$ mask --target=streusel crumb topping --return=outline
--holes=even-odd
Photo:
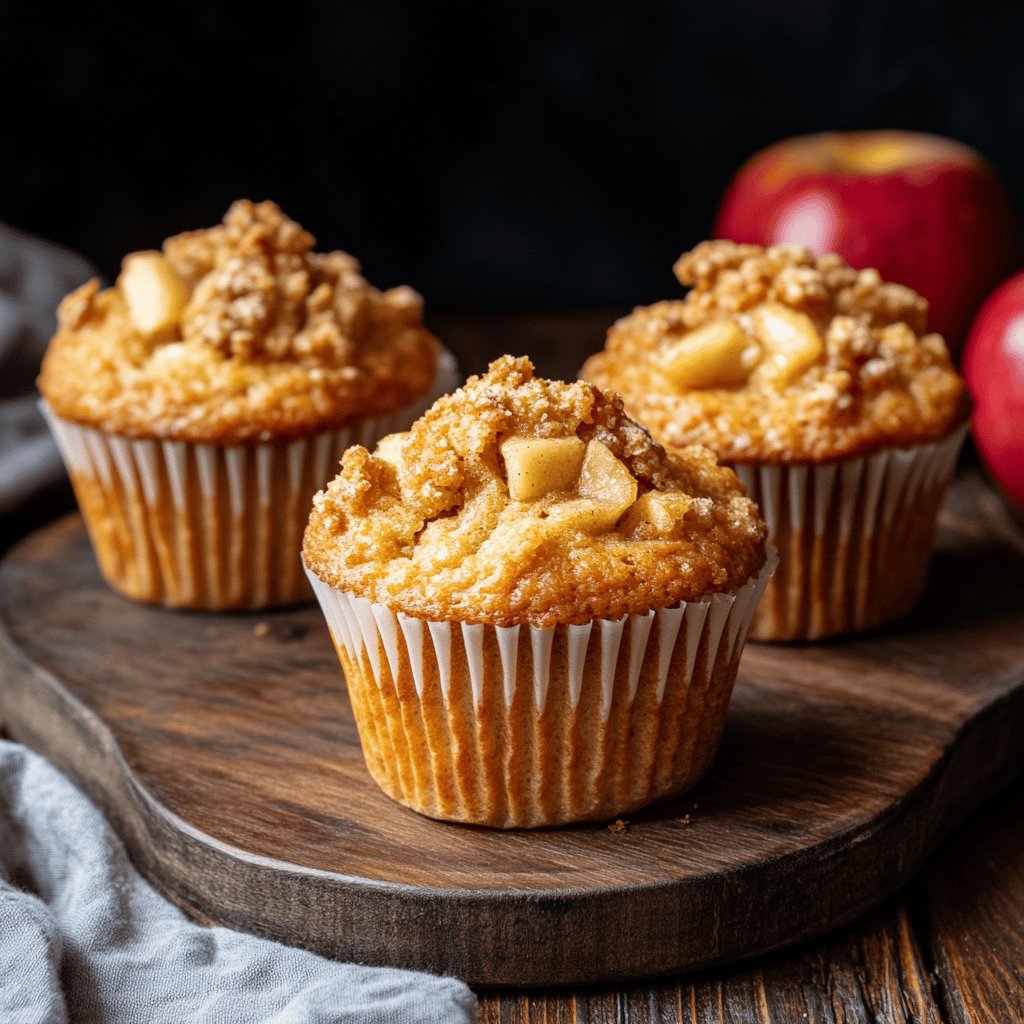
[[[742,586],[765,562],[765,526],[731,470],[720,467],[711,452],[698,446],[671,456],[623,412],[621,401],[584,382],[564,383],[534,378],[530,360],[505,356],[452,395],[439,399],[408,432],[383,439],[373,454],[359,446],[346,451],[339,475],[316,498],[303,545],[306,563],[325,583],[419,618],[504,625],[574,623],[638,613]]]
[[[706,242],[682,256],[674,267],[679,281],[692,289],[685,298],[639,308],[611,328],[605,350],[587,361],[582,375],[601,386],[624,394],[627,409],[667,445],[707,444],[725,461],[823,462],[888,446],[905,446],[942,437],[967,417],[966,391],[940,335],[926,332],[927,301],[909,288],[883,281],[875,269],[854,270],[835,254],[817,257],[800,245],[779,245],[768,249],[721,240]]]
[[[94,280],[68,296],[60,306],[58,331],[44,362],[39,388],[59,415],[118,434],[226,443],[283,438],[342,426],[350,421],[397,410],[429,390],[434,374],[439,345],[422,324],[422,298],[408,286],[379,291],[362,278],[358,261],[344,252],[314,253],[315,239],[271,202],[233,204],[221,225],[168,238],[161,252],[135,253],[126,258],[116,286],[102,291]]]

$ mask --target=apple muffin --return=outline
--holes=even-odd
[[[536,379],[529,360],[505,356],[458,391],[437,401],[408,431],[382,439],[372,453],[360,445],[345,452],[339,475],[316,498],[304,540],[304,558],[342,663],[369,771],[389,796],[431,817],[502,827],[529,827],[616,816],[685,791],[703,775],[716,749],[751,615],[770,573],[764,524],[734,475],[701,446],[669,454],[623,412],[621,401],[584,382],[566,383]]]
[[[407,286],[379,292],[361,276],[358,262],[345,252],[314,253],[314,238],[271,202],[238,201],[218,226],[169,238],[161,250],[128,255],[115,285],[103,290],[95,279],[67,296],[59,308],[59,327],[44,360],[38,384],[103,572],[114,588],[139,600],[192,608],[254,608],[292,603],[311,597],[299,560],[301,537],[313,495],[332,474],[344,449],[405,427],[442,392],[456,385],[452,359],[422,324],[422,300]]]
[[[611,327],[605,349],[587,360],[581,376],[623,395],[626,409],[671,450],[703,443],[734,469],[764,513],[781,562],[752,626],[753,638],[780,640],[809,639],[875,626],[909,611],[923,587],[938,512],[965,433],[969,400],[941,336],[926,331],[927,302],[907,287],[882,281],[875,270],[853,270],[836,254],[816,258],[805,247],[786,245],[764,248],[722,240],[706,242],[681,257],[675,268],[679,281],[691,289],[686,297],[640,308]]]

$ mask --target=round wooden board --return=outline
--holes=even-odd
[[[364,767],[339,668],[316,608],[257,615],[188,614],[144,607],[115,595],[102,583],[77,516],[43,529],[11,553],[0,572],[0,712],[10,734],[44,752],[102,804],[144,874],[194,917],[242,928],[339,958],[454,974],[478,985],[546,985],[655,976],[760,953],[821,933],[877,904],[909,878],[950,825],[1024,767],[1024,561],[1020,537],[983,483],[961,479],[951,496],[926,598],[912,617],[869,636],[806,647],[748,646],[720,754],[707,781],[682,801],[631,817],[624,832],[598,825],[507,833],[431,822],[391,802],[375,787]]]

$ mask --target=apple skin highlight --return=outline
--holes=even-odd
[[[817,254],[836,252],[855,268],[875,267],[884,279],[906,284],[929,300],[929,328],[942,334],[954,355],[959,352],[972,317],[990,290],[1012,269],[1020,227],[1007,194],[994,171],[976,151],[952,140],[910,132],[881,131],[817,134],[783,140],[755,154],[736,174],[725,193],[714,227],[715,237],[768,246],[786,241],[805,245]]]
[[[1024,513],[1024,271],[1005,281],[984,304],[971,328],[964,351],[963,370],[975,405],[972,417],[972,430],[976,445],[992,475],[1004,493],[1020,512]]]

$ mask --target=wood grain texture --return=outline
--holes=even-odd
[[[481,1000],[482,1024],[652,1024],[870,1024],[943,1024],[905,909],[891,905],[819,942],[745,964],[696,974],[673,981],[534,994],[511,992],[487,994]]]
[[[924,872],[893,902],[839,931],[792,950],[666,982],[525,993],[518,991],[488,992],[480,997],[483,1023],[571,1021],[581,1024],[610,1020],[620,1024],[719,1024],[725,1022],[788,1024],[859,1022],[934,1024],[1005,1024],[1024,1020],[1024,799],[1024,779],[1013,784],[974,813],[942,842]]]
[[[972,817],[970,828],[960,829],[943,846],[922,876],[923,926],[946,1018],[956,1024],[976,1024],[1024,1021],[1024,783],[1017,783],[1001,798]]]
[[[892,893],[916,870],[947,826],[1021,769],[1024,734],[1024,597],[1018,584],[1024,559],[993,537],[979,504],[978,484],[958,486],[925,603],[910,619],[874,635],[805,648],[748,647],[720,755],[708,779],[688,799],[635,816],[622,834],[597,825],[536,832],[501,833],[430,822],[392,803],[377,790],[365,771],[334,655],[317,612],[310,608],[264,616],[175,613],[141,606],[112,594],[101,582],[78,520],[72,517],[35,535],[11,554],[0,573],[3,676],[2,715],[14,735],[41,750],[79,781],[107,810],[143,872],[189,912],[339,957],[457,974],[476,984],[544,985],[644,977],[700,967],[788,945],[850,920]]]

